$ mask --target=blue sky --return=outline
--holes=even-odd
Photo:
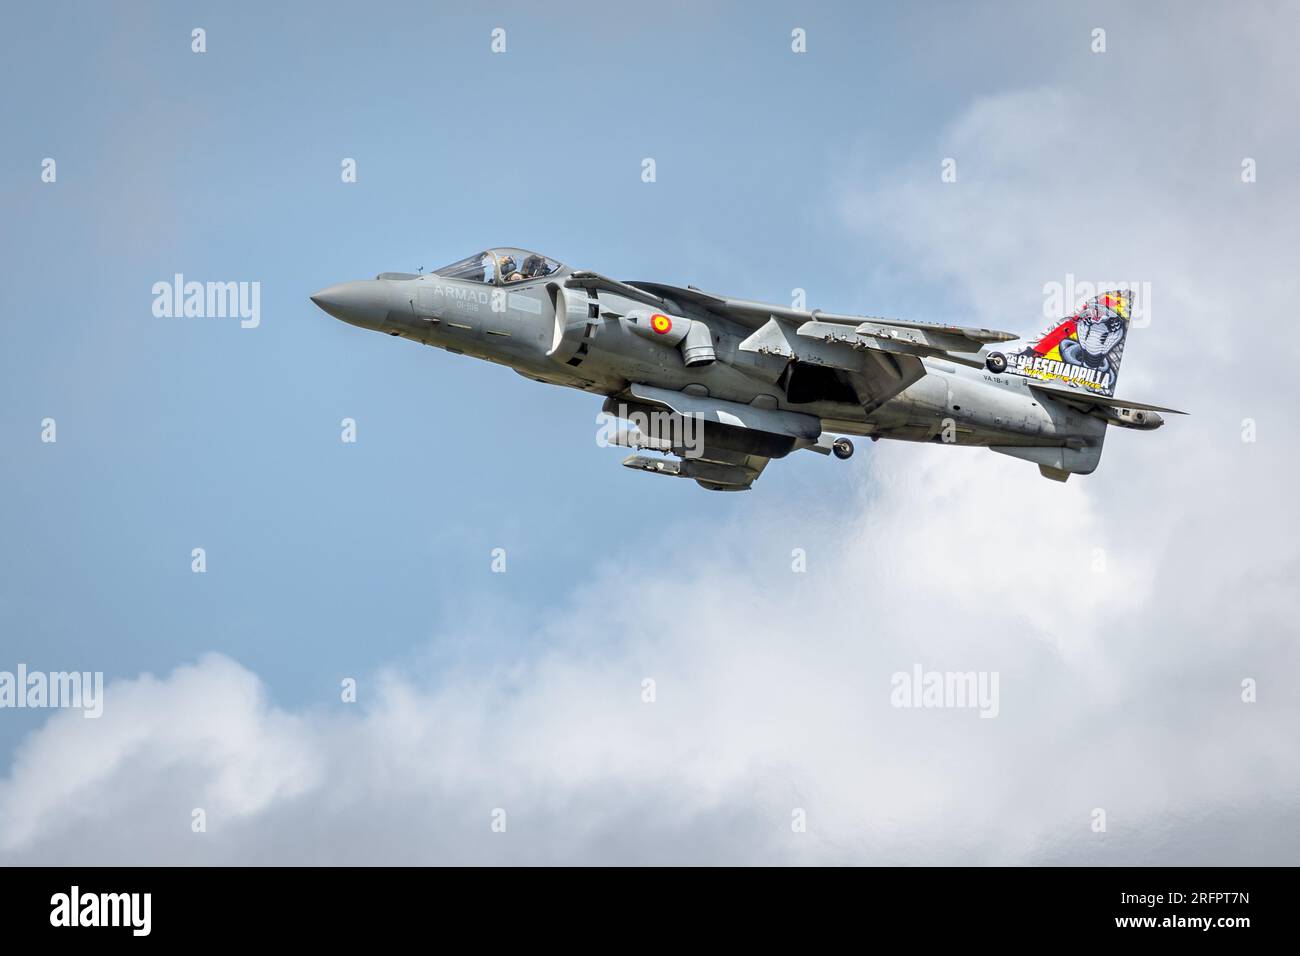
[[[808,454],[775,464],[749,495],[716,495],[620,469],[618,450],[595,446],[597,398],[534,384],[499,368],[348,327],[325,316],[306,297],[333,282],[444,264],[489,245],[518,245],[619,278],[661,280],[782,303],[804,287],[810,307],[1038,330],[1044,284],[1067,274],[1154,280],[1169,310],[1249,277],[1259,323],[1281,313],[1266,257],[1294,251],[1295,227],[1278,220],[1292,192],[1240,193],[1239,157],[1262,152],[1274,172],[1295,161],[1295,143],[1266,104],[1288,86],[1269,45],[1284,12],[1191,24],[1172,6],[921,4],[561,4],[501,4],[482,14],[458,4],[51,3],[10,9],[0,62],[5,147],[0,153],[3,342],[0,414],[0,668],[102,670],[110,681],[159,674],[217,651],[257,676],[272,706],[310,715],[336,704],[340,677],[417,672],[425,689],[546,654],[546,637],[592,627],[584,652],[598,657],[637,628],[623,607],[614,625],[591,618],[703,559],[741,565],[783,592],[791,539],[839,552],[844,531],[914,533],[877,515],[910,481],[872,459],[911,463],[947,450],[864,448],[849,466]],[[1145,443],[1113,439],[1100,475],[1071,483],[1067,501],[1102,522],[1102,541],[1151,544],[1150,566],[1188,542],[1136,523],[1130,496],[1223,494],[1165,469],[1269,400],[1269,391],[1207,335],[1224,394]],[[1031,467],[959,453],[939,464],[931,541],[943,541],[956,520],[1034,506],[1056,512]],[[188,279],[261,282],[261,325],[153,316],[151,286],[180,272]],[[1188,403],[1154,345],[1124,363],[1135,399]],[[0,769],[46,714],[0,714]],[[818,584],[819,604],[887,601],[858,579]],[[1272,485],[1244,485],[1230,486],[1261,509],[1231,520],[1266,535]],[[952,529],[957,576],[1000,559]],[[955,150],[969,192],[941,191],[938,164]],[[1169,324],[1162,342],[1172,356],[1199,354]],[[1256,555],[1254,538],[1215,544],[1213,554]],[[1196,271],[1217,239],[1239,256]],[[1088,232],[1093,218],[1120,217],[1107,244]],[[1091,53],[1088,31],[1105,23],[1111,52]],[[490,551],[507,549],[509,574],[490,574]],[[342,417],[357,419],[357,444],[338,441]],[[807,30],[808,54],[790,52],[791,28]],[[42,418],[57,419],[57,444],[39,442]],[[208,573],[190,573],[193,547],[207,549]],[[190,52],[191,28],[206,29],[207,53]],[[358,183],[339,181],[344,157],[357,160]],[[57,183],[40,182],[42,158],[57,160]],[[491,53],[490,31],[506,28],[507,52]],[[655,158],[657,182],[641,182],[642,158]],[[1065,159],[1096,148],[1093,164]]]
[[[886,251],[848,242],[826,171],[864,135],[884,169],[931,147],[934,125],[991,84],[970,61],[958,68],[904,16],[887,11],[846,30],[835,12],[800,14],[813,55],[791,54],[789,8],[626,8],[617,26],[593,6],[556,19],[509,7],[487,16],[418,2],[377,17],[369,7],[300,5],[296,13],[247,4],[201,6],[65,4],[20,7],[3,69],[10,90],[4,167],[8,213],[3,252],[17,281],[6,282],[5,431],[9,448],[3,612],[10,656],[52,669],[102,670],[110,677],[161,669],[217,647],[256,667],[286,703],[333,696],[336,677],[420,648],[471,605],[517,602],[532,613],[614,556],[674,553],[664,525],[744,512],[744,500],[694,494],[688,483],[654,482],[619,468],[617,450],[594,447],[596,398],[539,386],[498,369],[344,327],[315,310],[306,295],[336,280],[444,264],[487,244],[520,244],[614,276],[681,282],[783,303],[797,285],[820,307],[926,316],[944,307],[943,291],[914,285]],[[179,271],[189,279],[262,282],[262,326],[241,331],[233,320],[154,318],[150,287]],[[845,495],[846,470],[802,455],[763,478],[766,496]],[[510,588],[486,573],[491,547],[508,548]],[[507,53],[494,56],[488,44],[497,21],[507,24]],[[36,442],[44,416],[58,421],[58,444]],[[210,571],[190,574],[190,548],[206,547]],[[358,420],[358,444],[339,443],[339,420]],[[357,159],[358,183],[340,182],[341,158]],[[58,161],[56,184],[39,181],[40,160]],[[190,52],[192,27],[207,30],[207,53]],[[658,182],[640,182],[642,158],[656,159]],[[864,273],[883,279],[872,301],[860,286]],[[0,728],[6,743],[29,725],[8,719]]]

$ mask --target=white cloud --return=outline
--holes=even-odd
[[[224,657],[210,656],[167,677],[110,684],[99,722],[61,713],[27,741],[0,792],[0,848],[14,862],[331,862],[817,862],[1020,862],[1063,855],[1140,860],[1178,825],[1169,859],[1237,860],[1266,827],[1293,823],[1298,765],[1287,735],[1300,709],[1277,675],[1296,672],[1295,648],[1262,632],[1282,607],[1241,608],[1236,582],[1193,554],[1172,555],[1138,529],[1112,544],[1110,571],[1093,575],[1090,546],[1116,533],[1077,487],[1044,482],[1030,466],[977,451],[881,445],[852,521],[811,526],[773,504],[769,525],[727,529],[662,573],[637,572],[653,600],[622,608],[608,597],[628,591],[622,574],[612,571],[531,637],[543,651],[493,670],[428,676],[390,673],[362,681],[358,707],[290,714],[270,705],[255,676]],[[972,711],[899,710],[889,704],[890,675],[916,663],[938,670],[995,670],[1001,677],[1000,715],[987,721]],[[1258,810],[1225,837],[1214,815],[1244,806]],[[1260,679],[1261,703],[1241,704],[1237,685],[1244,675]],[[1294,838],[1260,847],[1275,860],[1295,860]],[[1089,814],[1098,805],[1109,811],[1110,833],[1092,835]],[[809,574],[789,571],[789,550],[808,549]],[[206,807],[210,831],[190,833],[189,811]],[[808,810],[809,833],[789,831],[794,807]],[[507,809],[507,833],[490,833],[490,812]],[[657,680],[657,702],[639,700],[643,677]],[[1050,533],[1020,535],[1026,517]],[[739,559],[727,541],[745,540]]]

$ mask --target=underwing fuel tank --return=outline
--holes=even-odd
[[[704,367],[712,364],[716,359],[711,330],[705,323],[656,311],[641,309],[632,309],[625,314],[624,319],[631,330],[646,338],[664,345],[679,347],[686,367]]]

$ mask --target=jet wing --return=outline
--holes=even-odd
[[[810,414],[751,404],[749,405],[663,388],[633,383],[627,388],[627,396],[639,402],[664,408],[680,416],[689,416],[703,424],[742,429],[788,440],[791,447],[798,442],[815,442],[822,432],[820,419]],[[615,402],[607,402],[606,412],[613,413]],[[780,457],[776,453],[768,457]]]
[[[819,310],[807,311],[778,305],[731,298],[704,292],[689,286],[684,288],[658,283],[637,281],[618,285],[633,288],[654,297],[654,304],[663,308],[671,300],[722,316],[757,330],[771,318],[798,325],[813,321],[825,324],[851,325],[865,338],[926,346],[943,351],[978,352],[984,345],[1018,339],[1019,334],[982,328],[832,313]]]
[[[711,294],[698,289],[642,281],[622,282],[591,272],[575,272],[566,281],[567,285],[619,295],[665,312],[716,315],[753,331],[738,347],[740,352],[751,356],[736,364],[741,371],[774,383],[782,374],[798,377],[783,382],[793,402],[807,401],[821,389],[830,386],[827,377],[843,377],[868,414],[927,374],[921,358],[937,358],[975,368],[985,367],[979,352],[987,345],[1017,339],[1017,334],[983,328],[868,317],[805,310]]]
[[[624,394],[607,398],[603,413],[634,422],[633,426],[615,433],[614,443],[654,451],[666,456],[631,455],[622,462],[625,467],[673,477],[690,478],[709,490],[732,491],[748,490],[772,458],[781,458],[802,447],[828,454],[830,445],[822,437],[821,421],[815,416],[771,407],[740,404],[684,392],[631,383]],[[653,420],[655,413],[674,415],[670,428]]]
[[[988,344],[1018,339],[1018,334],[979,327],[970,327],[803,310],[778,305],[731,298],[704,292],[693,287],[682,287],[642,281],[624,282],[589,271],[571,273],[565,286],[605,291],[669,312],[680,311],[682,306],[720,316],[756,331],[773,321],[796,328],[801,336],[904,355],[939,357],[975,368],[983,368],[983,361],[973,356]]]

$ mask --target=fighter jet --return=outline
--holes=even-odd
[[[1127,290],[1100,293],[1034,340],[1019,342],[1013,333],[984,328],[831,313],[756,302],[656,282],[615,280],[526,250],[495,247],[428,273],[389,273],[331,286],[310,296],[317,306],[345,323],[507,366],[534,381],[580,389],[603,397],[610,443],[636,449],[622,464],[648,473],[696,480],[706,490],[748,490],[770,461],[803,449],[846,460],[855,450],[849,435],[981,447],[1036,464],[1043,476],[1058,481],[1096,470],[1108,426],[1150,431],[1163,425],[1162,413],[1185,414],[1174,409],[1115,398],[1114,389],[1129,333],[1133,302]]]

